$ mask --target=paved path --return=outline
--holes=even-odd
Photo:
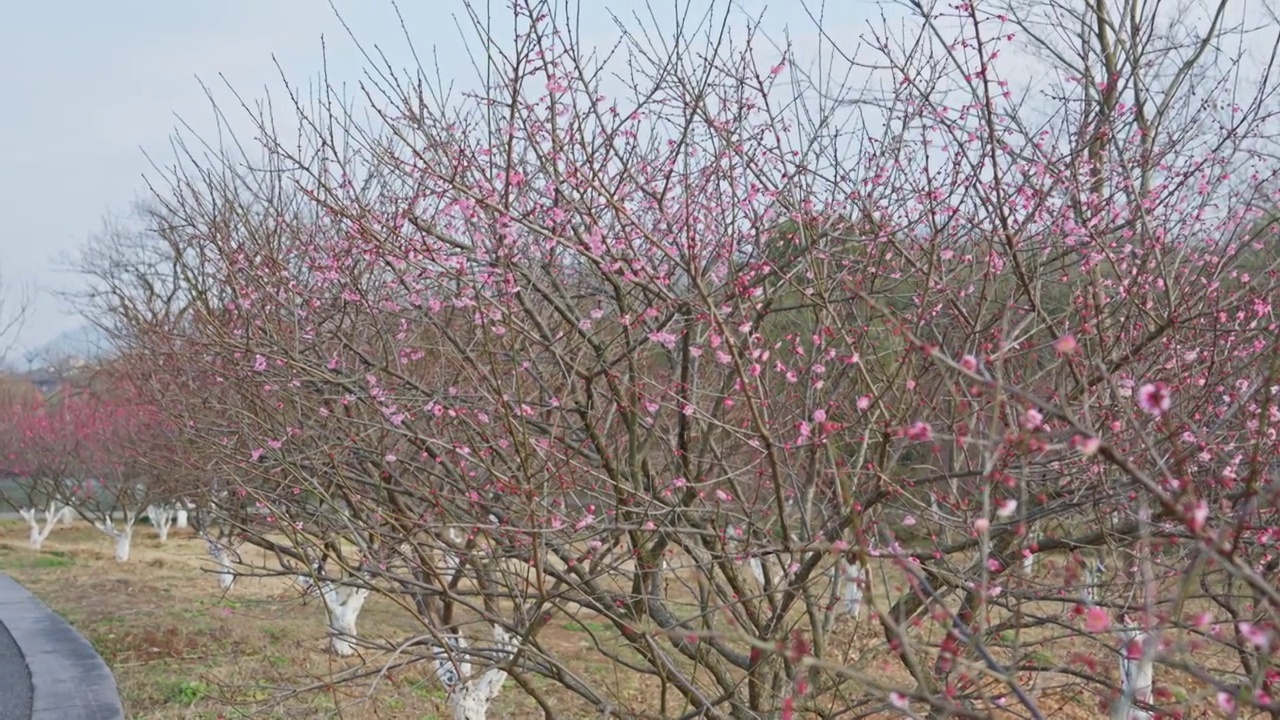
[[[0,679],[0,720],[125,720],[114,676],[87,640],[13,579],[0,574]],[[5,715],[11,700],[18,714]]]
[[[4,625],[0,625],[0,720],[27,720],[32,717],[32,683],[23,654]]]

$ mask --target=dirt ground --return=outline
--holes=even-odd
[[[124,565],[113,561],[111,540],[83,522],[55,529],[40,553],[27,548],[27,528],[20,522],[0,521],[0,571],[10,574],[66,618],[92,642],[115,673],[129,718],[144,720],[248,718],[411,718],[422,720],[448,717],[443,691],[428,667],[420,665],[380,674],[385,655],[341,660],[325,652],[324,610],[316,598],[305,599],[287,578],[241,578],[226,597],[220,592],[203,542],[177,529],[163,545],[148,526],[137,528],[132,559]],[[589,682],[632,710],[662,718],[655,685],[648,677],[603,660],[593,644],[609,634],[609,624],[587,617],[553,622],[539,637]],[[384,598],[372,596],[358,619],[362,637],[401,638],[421,631],[410,614]],[[1103,718],[1098,699],[1073,684],[1035,683],[1044,710],[1056,718]],[[849,635],[850,664],[872,672],[882,667],[886,679],[902,670],[882,649],[883,641],[872,627]],[[535,718],[544,715],[510,680],[490,712],[490,718]],[[530,682],[549,695],[564,718],[598,718],[600,713],[548,681],[535,678]],[[368,670],[370,678],[331,686],[335,672]],[[246,551],[243,560],[271,567],[272,560]],[[1077,649],[1097,656],[1103,668],[1111,664],[1095,648]],[[1214,717],[1198,708],[1183,717]]]
[[[116,675],[128,717],[136,720],[218,720],[225,718],[427,719],[448,717],[441,688],[428,668],[418,666],[382,675],[374,693],[368,680],[328,687],[326,678],[343,670],[381,667],[376,658],[342,660],[326,652],[324,609],[315,597],[305,601],[286,578],[240,578],[231,592],[223,597],[211,569],[204,543],[175,530],[162,546],[148,527],[138,528],[131,561],[121,564],[113,561],[111,541],[92,527],[80,523],[55,529],[40,553],[26,547],[27,527],[15,522],[0,523],[0,570],[13,576],[81,631],[95,646]],[[412,619],[394,604],[375,596],[368,600],[358,622],[362,634],[400,638],[414,630]],[[518,690],[506,689],[489,714],[495,718],[539,717]],[[550,628],[557,641],[583,646],[588,642],[583,627]],[[290,693],[290,688],[313,687],[309,693]]]

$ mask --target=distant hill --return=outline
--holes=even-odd
[[[87,324],[64,332],[49,341],[24,353],[22,358],[30,366],[42,366],[52,364],[58,364],[62,361],[73,358],[77,358],[88,361],[96,360],[110,353],[111,348],[109,339],[99,329]]]

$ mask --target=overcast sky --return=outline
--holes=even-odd
[[[106,215],[123,216],[145,193],[144,175],[153,174],[146,153],[162,166],[170,160],[168,141],[180,117],[203,134],[211,129],[213,116],[200,80],[214,87],[227,108],[232,105],[220,75],[250,101],[280,88],[275,59],[291,82],[306,84],[322,67],[321,37],[327,41],[330,76],[338,81],[358,80],[364,63],[326,0],[111,0],[21,1],[7,4],[0,28],[0,246],[0,273],[7,284],[5,298],[12,308],[22,287],[35,294],[15,355],[82,324],[53,293],[76,288],[77,278],[59,263],[101,228]],[[403,4],[408,31],[421,56],[436,52],[444,77],[468,80],[474,76],[457,22],[464,22],[462,0],[406,0]],[[411,56],[390,0],[335,0],[334,5],[362,43],[379,46],[397,67],[408,66]],[[799,51],[808,50],[816,35],[804,6],[819,7],[822,0],[737,0],[741,17],[763,13],[767,35],[780,41],[787,30]],[[881,14],[901,14],[901,4],[868,0],[828,0],[824,30],[851,50]],[[608,44],[617,35],[608,11],[626,17],[645,10],[643,0],[588,0],[580,31],[588,43]],[[667,11],[690,0],[651,0]],[[1025,65],[1012,68],[1030,73]]]
[[[292,82],[305,83],[321,68],[321,36],[327,38],[330,76],[356,80],[364,63],[326,0],[218,0],[214,2],[147,0],[69,0],[54,3],[29,0],[7,4],[0,28],[0,181],[0,271],[7,285],[5,297],[12,308],[22,287],[35,295],[15,356],[83,323],[52,293],[75,288],[79,280],[60,263],[102,227],[106,215],[123,216],[145,193],[144,174],[154,174],[145,153],[162,165],[170,158],[168,141],[179,117],[203,132],[211,127],[212,113],[200,81],[213,86],[227,99],[220,74],[241,94],[253,99],[280,87],[273,56]],[[409,31],[420,54],[436,49],[444,76],[474,77],[456,21],[465,22],[461,0],[414,0],[402,3]],[[408,48],[389,0],[336,0],[334,5],[362,43],[379,45],[399,65],[408,65]],[[634,0],[592,0],[582,34],[605,43],[616,34],[605,10],[627,15],[644,7]],[[812,33],[800,0],[778,0],[767,10],[770,30],[780,35],[784,24]],[[845,9],[831,16],[831,24],[857,34],[871,2],[841,3]],[[767,6],[760,0],[741,1],[743,13],[758,13]],[[656,0],[656,5],[670,9],[672,0]]]

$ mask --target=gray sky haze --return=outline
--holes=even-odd
[[[352,96],[366,64],[333,9],[367,49],[377,46],[397,69],[412,66],[412,56],[391,0],[307,0],[219,0],[212,2],[145,0],[68,0],[61,3],[17,0],[7,3],[0,31],[0,246],[0,274],[6,283],[5,300],[12,307],[24,288],[32,293],[30,312],[14,357],[84,323],[55,294],[76,289],[79,278],[61,263],[103,227],[106,217],[126,218],[133,203],[146,197],[145,175],[155,178],[152,161],[164,168],[173,160],[169,143],[180,118],[202,137],[212,137],[215,117],[201,82],[207,84],[241,136],[250,137],[249,125],[221,77],[249,102],[283,94],[278,64],[291,84],[304,86],[317,77],[327,56],[330,79]],[[907,33],[894,19],[906,13],[901,2],[870,0],[820,0],[736,0],[737,23],[763,14],[763,40],[781,42],[789,36],[797,65],[813,69],[818,35],[808,11],[824,12],[823,31],[852,54],[881,18]],[[409,35],[424,65],[438,64],[442,80],[475,83],[475,71],[467,55],[465,0],[403,0],[401,7]],[[619,36],[609,14],[649,16],[644,0],[582,0],[579,28],[584,44],[607,47]],[[1005,62],[1003,75],[1017,87],[1043,83],[1031,60]],[[668,23],[676,6],[705,6],[713,0],[651,0],[662,24]],[[858,86],[847,65],[830,73],[836,83]],[[1236,10],[1245,18],[1261,18],[1261,8],[1246,0]],[[495,17],[509,16],[505,0],[491,0]],[[754,50],[774,60],[777,51],[762,40]]]
[[[162,2],[158,0],[71,0],[59,3],[26,1],[6,4],[4,21],[0,23],[0,198],[0,272],[7,286],[5,297],[11,308],[24,288],[32,294],[30,312],[14,356],[84,324],[55,293],[75,289],[79,280],[60,263],[103,226],[105,217],[125,217],[135,201],[146,197],[144,175],[155,176],[148,156],[163,167],[172,159],[169,140],[180,118],[202,135],[214,128],[212,108],[200,82],[210,85],[225,110],[236,109],[220,75],[248,101],[281,91],[277,60],[291,83],[304,85],[322,69],[322,35],[326,41],[331,78],[357,82],[365,64],[326,0],[219,0],[215,2]],[[434,50],[444,80],[474,78],[458,22],[466,23],[461,0],[437,0],[401,3],[411,38],[427,64]],[[336,0],[335,6],[362,44],[379,46],[399,67],[412,60],[392,4],[386,0]],[[642,2],[608,0],[584,5],[583,34],[589,42],[608,42],[617,35],[607,13],[644,12]],[[813,29],[800,0],[779,0],[768,12],[771,36],[790,23],[812,38]],[[856,34],[877,4],[854,2],[830,20]],[[744,17],[766,8],[760,0],[739,2]],[[658,0],[656,6],[669,12],[673,3]],[[494,1],[495,15],[505,3]]]

